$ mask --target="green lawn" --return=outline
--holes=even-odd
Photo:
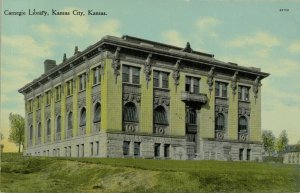
[[[286,165],[275,163],[233,162],[205,161],[186,161],[164,160],[131,159],[101,158],[67,158],[23,157],[18,154],[12,154],[4,153],[1,158],[1,192],[300,192],[300,167],[296,165]]]

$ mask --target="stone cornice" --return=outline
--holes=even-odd
[[[122,48],[121,54],[123,50],[128,50],[136,52],[140,54],[148,55],[150,54],[175,60],[179,60],[185,63],[192,63],[206,66],[208,68],[214,67],[216,71],[228,70],[232,71],[232,75],[236,72],[247,74],[254,76],[259,76],[261,80],[270,75],[267,73],[261,72],[253,68],[249,68],[240,66],[233,64],[223,62],[215,59],[214,55],[198,52],[193,51],[189,53],[178,47],[173,46],[156,42],[141,39],[128,36],[124,36],[120,38],[112,36],[104,36],[101,40],[82,51],[65,60],[60,64],[53,68],[47,72],[18,90],[21,93],[27,93],[31,87],[32,88],[38,87],[39,82],[47,82],[49,78],[53,79],[59,76],[59,71],[64,72],[71,70],[71,65],[77,66],[78,65],[82,65],[84,62],[84,58],[89,59],[97,55],[101,52],[108,50],[113,52],[117,47]]]

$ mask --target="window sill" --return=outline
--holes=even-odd
[[[155,89],[169,92],[171,90],[168,88],[156,87],[152,87]]]
[[[216,98],[228,100],[228,97],[216,96],[214,97]]]
[[[86,89],[81,89],[83,90],[79,90],[78,93],[81,93],[86,91]]]
[[[250,100],[243,100],[240,99],[238,100],[239,102],[250,103]]]
[[[69,94],[71,95],[67,95],[66,98],[69,98],[73,96],[73,94]]]
[[[60,99],[58,100],[56,100],[55,103],[57,103],[61,101]]]
[[[95,86],[101,85],[100,81],[99,83],[93,84],[92,87],[97,87]]]
[[[46,104],[45,107],[49,107],[50,106],[50,102],[49,104]]]
[[[134,86],[137,87],[141,87],[141,85],[139,84],[127,82],[123,82],[124,85]]]

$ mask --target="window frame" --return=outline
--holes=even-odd
[[[222,113],[218,113],[215,119],[215,130],[218,131],[225,131],[226,127],[225,115]],[[219,119],[222,118],[221,120]]]
[[[238,88],[238,99],[241,101],[249,102],[250,100],[250,88],[249,86],[239,85]]]
[[[97,85],[101,83],[101,75],[99,66],[97,67],[96,67],[92,69],[93,75],[93,86]]]
[[[140,67],[124,64],[122,64],[122,83],[134,84],[138,85],[140,84],[140,80],[141,74],[140,76],[141,71],[141,69]],[[124,70],[127,69],[126,71]]]
[[[215,96],[217,97],[228,98],[228,84],[227,82],[217,81],[215,83]],[[225,95],[224,93],[225,90]]]
[[[169,125],[168,113],[165,107],[161,105],[157,106],[154,110],[153,114],[154,118],[154,124],[163,125]]]
[[[199,94],[200,90],[200,78],[191,76],[186,75],[188,76],[185,76],[185,91],[191,93]]]
[[[94,109],[93,113],[94,113],[93,119],[93,123],[101,122],[101,103],[100,102],[96,102],[96,104],[95,104],[93,109]],[[97,111],[97,107],[99,107],[99,111]]]
[[[84,107],[82,107],[80,111],[79,117],[80,115],[79,119],[80,117],[79,121],[79,125],[80,127],[85,126],[86,126],[86,108]],[[84,118],[83,116],[84,114]]]
[[[126,122],[139,122],[139,118],[138,114],[137,105],[133,102],[128,102],[124,104],[123,111],[123,121]]]
[[[86,85],[87,87],[86,83],[87,85],[87,77],[86,73],[83,73],[78,76],[79,80],[79,90],[78,88],[79,92],[86,90]]]
[[[169,89],[169,81],[170,83],[169,79],[170,73],[165,71],[155,70],[153,70],[153,87],[156,88]]]

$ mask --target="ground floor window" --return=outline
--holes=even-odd
[[[93,145],[94,145],[92,141],[90,144],[90,155],[93,156]]]
[[[250,160],[251,153],[251,149],[247,149],[247,160]]]
[[[124,156],[128,156],[129,154],[129,149],[130,141],[124,141],[123,144],[123,154]]]
[[[154,156],[156,157],[160,157],[160,144],[159,143],[155,143],[154,148]]]
[[[239,150],[239,160],[243,160],[243,155],[244,149],[242,148],[240,149]]]
[[[164,157],[170,157],[170,144],[165,144],[164,147]]]
[[[139,157],[140,155],[140,142],[134,142],[134,156],[135,156]]]
[[[96,141],[96,155],[99,155],[99,141]]]

